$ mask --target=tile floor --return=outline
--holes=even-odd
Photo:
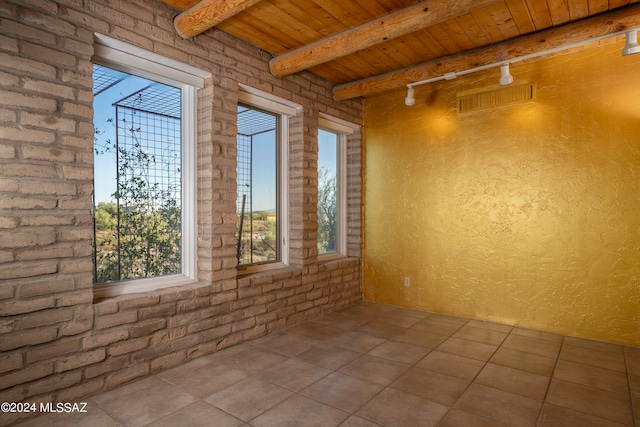
[[[187,363],[175,368],[88,398],[88,414],[47,414],[25,422],[22,426],[253,426],[257,427],[276,426],[403,426],[463,426],[640,426],[640,349],[550,334],[479,321],[423,312],[381,304],[362,302],[272,335],[254,340]]]

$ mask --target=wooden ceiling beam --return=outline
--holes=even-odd
[[[442,76],[448,73],[459,72],[549,50],[578,43],[587,42],[592,39],[640,27],[640,4],[635,4],[573,23],[513,39],[486,47],[476,49],[422,63],[418,65],[352,82],[335,86],[333,90],[335,100],[344,100],[386,92],[404,87],[411,83]]]
[[[387,41],[469,13],[495,3],[500,0],[459,0],[454,2],[445,0],[426,0],[361,25],[282,54],[272,59],[269,65],[272,74],[278,77],[283,77],[347,55]]]
[[[194,37],[215,26],[225,20],[237,14],[259,2],[261,0],[201,0],[200,2],[189,8],[178,15],[174,20],[174,26],[178,34],[185,39]]]

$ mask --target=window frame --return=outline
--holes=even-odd
[[[101,34],[94,34],[94,54],[91,64],[97,64],[180,88],[181,92],[181,151],[182,162],[181,181],[182,230],[181,273],[162,276],[121,281],[104,284],[94,284],[94,295],[96,299],[132,293],[150,291],[168,287],[177,286],[195,282],[197,277],[197,191],[196,187],[197,159],[196,147],[197,143],[197,91],[204,87],[206,78],[211,77],[210,73],[191,66],[136,47]]]
[[[277,189],[278,197],[277,228],[279,260],[252,264],[237,265],[237,275],[245,275],[289,267],[289,255],[290,239],[288,215],[289,211],[289,119],[302,113],[302,105],[293,102],[243,84],[238,83],[238,104],[253,108],[277,115]]]
[[[337,228],[337,246],[336,251],[322,253],[318,253],[318,261],[324,262],[346,257],[348,256],[347,245],[347,183],[348,179],[347,166],[347,148],[349,136],[355,133],[361,127],[355,124],[321,112],[320,111],[318,119],[318,128],[327,132],[334,133],[337,137],[336,183],[337,199],[337,220],[338,224]]]

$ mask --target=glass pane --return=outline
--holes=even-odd
[[[237,183],[238,188],[237,211],[237,256],[239,265],[249,265],[279,260],[278,243],[278,226],[277,149],[277,115],[244,106],[238,106],[238,125],[237,146],[238,150]]]
[[[94,213],[94,283],[103,283],[140,278],[154,277],[181,272],[181,245],[182,223],[181,200],[181,89],[138,77],[98,65],[94,65]]]
[[[338,247],[338,216],[337,195],[338,135],[324,130],[319,130],[318,178],[318,253],[336,252]]]

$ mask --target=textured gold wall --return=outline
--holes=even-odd
[[[365,101],[365,228],[364,287],[366,299],[582,337],[640,346],[640,55],[621,57],[620,42],[542,61],[511,66],[516,85],[529,83],[535,85],[535,101],[460,115],[456,110],[457,96],[498,89],[499,68],[455,80],[417,87],[415,107],[404,106],[405,91],[373,97]],[[404,277],[410,277],[410,287],[404,287]]]

